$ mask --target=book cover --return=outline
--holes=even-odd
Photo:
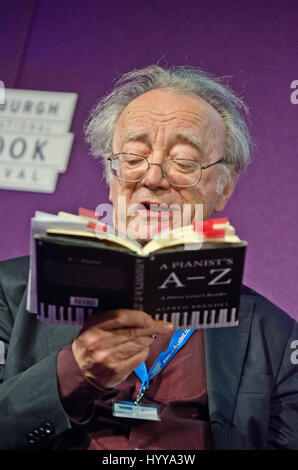
[[[200,248],[190,244],[166,248],[142,255],[117,244],[107,244],[81,238],[44,235],[35,235],[37,306],[39,319],[49,323],[72,324],[83,324],[88,317],[102,311],[120,308],[131,308],[145,311],[155,319],[162,319],[173,322],[175,330],[189,328],[209,328],[231,326],[237,326],[240,295],[247,242],[242,241],[231,243],[218,242],[206,243]]]

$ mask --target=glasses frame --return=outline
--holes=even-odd
[[[197,182],[190,185],[180,185],[173,183],[168,180],[167,175],[163,167],[164,163],[170,160],[171,161],[176,159],[168,159],[161,163],[148,162],[147,158],[141,155],[133,153],[127,152],[120,152],[110,155],[107,159],[110,163],[110,170],[113,176],[118,180],[122,182],[131,183],[136,183],[144,179],[148,172],[151,166],[155,165],[160,167],[163,176],[166,180],[171,186],[180,187],[192,187],[196,185],[201,181],[202,175],[202,170],[201,172],[201,176]],[[130,181],[120,178],[114,174],[112,167],[112,163],[115,157],[120,155],[130,155],[139,157],[143,159],[147,164],[147,169],[144,175],[140,178],[136,180]],[[225,157],[223,157],[217,161],[207,165],[202,165],[198,162],[194,160],[186,159],[189,160],[196,164],[203,170],[207,169],[210,167],[220,163],[226,163]],[[187,160],[182,158],[177,159],[178,160]]]

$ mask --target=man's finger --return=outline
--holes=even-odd
[[[99,348],[93,352],[93,359],[95,363],[104,363],[108,367],[113,368],[113,365],[118,364],[121,368],[121,363],[141,353],[142,351],[147,350],[154,340],[150,337],[146,337],[136,338],[130,341],[124,342],[113,347],[103,349]]]
[[[98,313],[93,316],[87,320],[84,324],[83,330],[93,327],[98,327],[105,330],[110,330],[129,327],[134,328],[143,328],[150,327],[154,321],[152,317],[146,313],[142,311],[127,309],[118,309]]]
[[[142,311],[126,309],[118,309],[100,313],[89,319],[84,325],[83,331],[91,327],[96,327],[102,330],[135,329],[145,329],[156,328],[160,334],[172,331],[172,324],[161,320],[155,320],[148,314]],[[155,333],[154,330],[151,334]]]

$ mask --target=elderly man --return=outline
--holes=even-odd
[[[97,314],[86,322],[83,327],[42,324],[25,310],[28,257],[2,263],[0,274],[1,287],[0,336],[6,347],[6,361],[3,367],[0,389],[0,447],[6,449],[25,448],[40,449],[298,449],[298,367],[293,357],[293,347],[298,338],[298,323],[257,293],[243,286],[238,327],[198,330],[187,336],[176,354],[171,356],[176,338],[171,325],[162,321],[155,321],[145,312],[123,309]],[[240,114],[245,107],[232,91],[213,78],[195,69],[180,67],[169,69],[153,66],[124,75],[113,91],[96,106],[89,120],[86,131],[94,155],[103,157],[110,188],[110,197],[118,221],[119,196],[125,196],[128,208],[135,204],[142,204],[144,209],[127,217],[127,224],[138,215],[144,227],[150,225],[152,206],[168,205],[203,204],[204,219],[224,209],[240,173],[248,164],[250,142],[248,130]],[[136,419],[132,416],[120,417],[113,409],[112,403],[116,400],[158,406],[160,419]],[[143,377],[160,358],[165,349],[170,353],[170,359],[139,394]]]

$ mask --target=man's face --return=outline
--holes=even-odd
[[[215,162],[224,156],[224,148],[225,132],[224,123],[218,112],[209,104],[195,95],[189,95],[163,90],[152,90],[138,97],[128,104],[121,114],[116,125],[113,141],[113,153],[126,152],[138,154],[146,157],[149,162],[160,163],[169,158],[187,158],[195,160],[205,165]],[[165,204],[169,206],[176,204],[182,209],[183,204],[192,204],[192,218],[193,218],[195,204],[203,204],[203,219],[209,218],[212,212],[218,212],[223,209],[231,193],[232,183],[226,186],[222,194],[217,194],[216,189],[217,181],[221,170],[218,164],[202,171],[201,181],[196,185],[188,188],[171,186],[163,176],[159,166],[155,165],[150,167],[146,176],[140,181],[136,183],[126,183],[111,177],[110,190],[110,199],[113,204],[115,212],[115,224],[118,229],[117,224],[119,207],[118,196],[125,196],[128,209],[131,205],[142,204],[147,208],[149,204]],[[127,218],[127,225],[137,216],[144,226],[149,224],[157,214],[146,210],[135,212]],[[149,229],[147,239],[139,240],[145,242],[150,239]]]

